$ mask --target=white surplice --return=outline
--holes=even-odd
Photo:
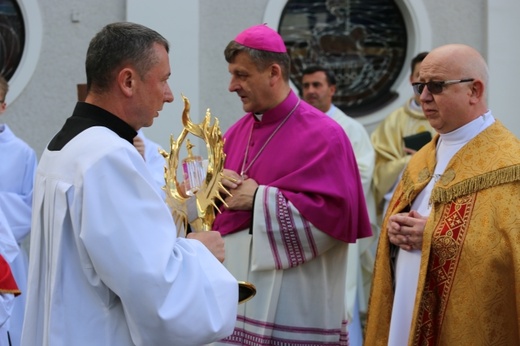
[[[360,314],[360,308],[363,312],[367,312],[368,298],[375,254],[372,248],[376,242],[380,233],[377,222],[375,198],[372,189],[372,180],[375,164],[375,152],[370,137],[362,124],[347,115],[332,104],[326,114],[336,121],[344,130],[351,142],[360,176],[373,234],[371,237],[358,239],[356,243],[350,244],[347,262],[346,293],[345,300],[350,342],[352,346],[361,346],[363,342]]]
[[[142,129],[138,131],[138,136],[142,138],[145,147],[144,158],[147,166],[150,170],[152,176],[157,183],[157,185],[161,191],[161,195],[162,193],[165,198],[165,194],[162,188],[165,184],[164,174],[164,170],[166,163],[166,159],[160,154],[161,146],[144,135]]]
[[[0,208],[2,212],[6,231],[11,233],[19,246],[19,253],[15,256],[4,256],[9,263],[13,275],[22,294],[15,299],[11,316],[8,322],[8,327],[12,346],[19,346],[20,342],[26,296],[28,262],[27,253],[21,245],[30,232],[31,220],[31,210],[34,178],[37,162],[36,153],[29,145],[15,135],[7,125],[0,123]]]
[[[254,219],[252,235],[247,229],[226,236],[226,259],[224,263],[237,279],[251,282],[256,286],[257,292],[255,297],[243,304],[239,305],[237,325],[234,333],[229,339],[213,345],[233,344],[238,345],[263,345],[270,344],[283,345],[348,345],[344,302],[347,253],[349,244],[338,240],[319,230],[302,217],[289,201],[285,212],[277,209],[284,199],[276,187],[259,186],[255,197],[254,214],[266,217]],[[296,249],[289,251],[286,237],[289,227],[294,241],[293,245]],[[286,224],[280,224],[277,212],[287,214]]]
[[[125,346],[132,345],[200,345],[228,335],[233,331],[236,316],[238,296],[237,281],[207,249],[203,244],[196,240],[178,238],[172,217],[158,190],[143,159],[131,144],[106,127],[95,126],[84,130],[58,151],[45,150],[38,166],[34,196],[34,216],[32,229],[26,316],[23,334],[23,345]]]

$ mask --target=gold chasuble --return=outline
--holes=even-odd
[[[408,345],[520,345],[520,140],[508,131],[500,122],[496,121],[457,152],[435,184],[429,201],[432,206],[424,231],[419,279]],[[394,292],[391,254],[394,246],[388,240],[386,224],[390,215],[409,210],[413,200],[432,178],[436,163],[435,148],[439,135],[413,156],[392,199],[384,221],[378,247],[368,314],[365,342],[366,346],[387,345]]]

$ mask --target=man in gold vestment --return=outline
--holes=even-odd
[[[383,212],[389,198],[401,173],[410,160],[415,151],[411,148],[407,148],[404,144],[403,138],[423,132],[428,132],[433,136],[436,132],[431,126],[423,113],[421,108],[419,95],[415,95],[408,99],[405,104],[391,113],[384,119],[378,125],[371,135],[371,141],[376,154],[376,160],[373,178],[374,192],[376,203],[378,207],[378,217]],[[421,65],[428,52],[421,52],[412,59],[410,65],[410,74],[409,78],[410,84],[419,81],[419,73]]]
[[[471,47],[456,44],[443,46],[431,51],[422,63],[419,82],[414,83],[414,91],[419,94],[424,113],[438,135],[412,157],[392,198],[385,216],[377,254],[367,322],[365,345],[520,345],[520,200],[520,140],[494,118],[486,103],[486,91],[488,80],[488,68],[482,56]]]

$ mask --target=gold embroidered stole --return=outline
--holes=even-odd
[[[428,274],[419,308],[418,319],[414,337],[414,345],[436,345],[436,337],[439,336],[450,292],[452,281],[455,275],[461,252],[476,198],[476,193],[466,197],[462,197],[446,206],[433,233],[430,255],[428,265]]]
[[[456,326],[450,326],[448,336],[442,333],[446,312],[451,314],[456,313],[449,304],[451,295],[454,291],[453,284],[460,262],[466,238],[474,234],[477,211],[479,192],[490,188],[504,184],[520,181],[520,141],[498,121],[467,143],[451,160],[444,173],[436,183],[429,198],[433,208],[426,224],[423,239],[421,266],[410,337],[409,345],[429,345],[450,340],[458,334],[452,334]],[[384,220],[376,257],[365,339],[365,345],[387,345],[393,301],[393,293],[392,246],[388,240],[386,229],[388,219],[391,215],[409,210],[416,197],[426,186],[432,178],[436,163],[436,145],[439,135],[431,142],[413,156],[391,200]],[[500,191],[516,191],[512,188]],[[474,339],[479,334],[473,334]],[[441,335],[446,336],[441,341]]]
[[[424,235],[422,269],[427,259],[426,273],[419,284],[418,296],[416,300],[413,334],[413,345],[436,345],[440,336],[447,305],[466,235],[471,224],[472,214],[479,191],[495,186],[520,180],[520,166],[517,161],[520,153],[499,148],[496,143],[506,144],[519,140],[512,136],[508,138],[510,134],[498,121],[465,145],[451,160],[439,180],[435,185],[430,196],[432,207],[431,221],[427,224]],[[419,193],[432,178],[436,162],[434,143],[430,143],[428,149],[418,154],[414,161],[423,163],[411,165],[402,178],[403,188],[401,197],[410,205]]]

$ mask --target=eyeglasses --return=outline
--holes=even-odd
[[[445,86],[453,84],[471,82],[475,79],[471,78],[469,79],[452,80],[440,81],[432,81],[424,83],[419,82],[411,84],[416,95],[421,95],[426,85],[431,94],[440,94]]]

